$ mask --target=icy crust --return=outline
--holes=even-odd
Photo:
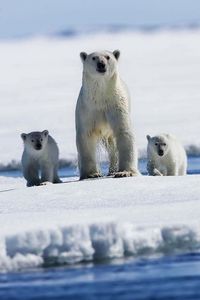
[[[159,228],[160,227],[150,228],[136,228],[132,223],[112,223],[93,224],[81,226],[77,225],[69,226],[52,230],[40,230],[13,235],[2,240],[0,248],[1,253],[0,258],[0,272],[14,271],[44,266],[71,264],[79,262],[100,260],[104,259],[119,258],[127,256],[134,256],[158,254],[176,253],[188,251],[195,251],[200,249],[200,227],[194,226],[175,226]]]

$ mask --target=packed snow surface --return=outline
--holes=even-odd
[[[131,32],[124,32],[112,34],[83,35],[69,39],[49,38],[34,38],[25,40],[5,41],[0,41],[0,64],[1,68],[0,77],[0,141],[0,168],[15,166],[15,162],[20,162],[22,150],[22,143],[19,133],[48,129],[59,145],[61,158],[69,160],[76,160],[75,129],[74,111],[81,84],[82,70],[82,65],[79,54],[82,50],[88,52],[104,49],[112,50],[117,49],[121,50],[119,66],[121,76],[128,86],[130,91],[132,104],[132,119],[136,134],[138,147],[142,155],[146,147],[146,134],[153,135],[162,132],[168,132],[176,135],[185,146],[194,145],[190,149],[190,153],[200,152],[199,126],[200,102],[200,30],[192,31],[158,31],[153,33]]]
[[[110,258],[123,257],[129,255],[137,256],[144,255],[173,253],[200,250],[200,176],[196,175],[178,177],[152,177],[142,176],[135,178],[127,178],[121,179],[107,178],[95,180],[78,181],[74,177],[62,184],[26,188],[24,179],[15,179],[0,177],[1,188],[0,199],[0,271],[11,271],[42,266],[46,265],[72,263]]]

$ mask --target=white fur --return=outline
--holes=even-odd
[[[187,158],[186,153],[183,147],[180,143],[175,136],[168,134],[163,134],[152,137],[147,136],[148,143],[147,152],[147,168],[149,175],[158,176],[169,176],[186,175],[187,167]],[[158,148],[161,142],[161,148],[164,154],[161,156],[158,155]]]
[[[60,183],[61,181],[58,176],[57,172],[58,166],[58,160],[59,152],[58,147],[54,139],[49,135],[47,130],[41,132],[32,132],[28,134],[23,133],[21,136],[24,142],[24,149],[21,162],[24,176],[27,181],[27,186],[31,186],[43,184],[47,182],[56,183]],[[34,148],[38,141],[42,146],[42,150],[37,150]],[[41,172],[41,177],[40,179],[39,172]]]
[[[98,142],[102,141],[108,150],[110,161],[109,173],[115,173],[115,176],[129,176],[138,175],[137,166],[137,153],[135,145],[134,137],[132,132],[129,111],[129,95],[126,87],[120,78],[118,70],[118,65],[117,61],[119,57],[120,52],[116,50],[113,53],[108,51],[96,52],[89,55],[85,53],[81,53],[81,57],[83,62],[83,74],[82,85],[76,107],[76,139],[78,154],[78,158],[80,174],[80,179],[100,176],[96,161],[96,149]],[[97,72],[97,65],[99,61],[106,65],[106,71],[104,74]]]

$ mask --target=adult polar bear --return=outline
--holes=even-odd
[[[76,109],[76,139],[78,154],[78,160],[80,175],[80,179],[93,178],[101,176],[96,163],[96,150],[98,142],[102,140],[108,151],[110,163],[109,172],[117,177],[121,177],[134,176],[139,174],[137,167],[137,154],[135,144],[134,136],[131,129],[131,125],[129,113],[129,97],[127,89],[121,80],[119,75],[117,63],[120,55],[120,51],[116,50],[113,53],[108,51],[97,52],[89,54],[81,51],[80,56],[83,63],[83,74],[82,85],[78,99]]]

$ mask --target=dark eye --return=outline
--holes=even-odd
[[[94,60],[97,58],[93,57],[91,58]]]
[[[166,146],[166,143],[163,143],[164,146]]]
[[[35,140],[31,140],[32,144],[34,141]]]
[[[108,61],[110,58],[110,56],[106,55],[108,56],[105,56]]]
[[[40,141],[42,142],[43,140],[41,137]]]
[[[159,143],[155,143],[155,146],[159,145],[157,144]]]

